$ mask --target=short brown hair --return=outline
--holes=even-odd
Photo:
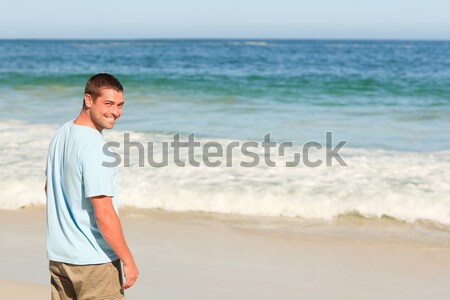
[[[94,101],[100,96],[102,89],[113,89],[121,93],[125,92],[122,85],[117,78],[110,74],[106,73],[99,73],[89,78],[86,84],[84,93],[91,95]],[[85,107],[85,103],[83,99],[83,107]]]

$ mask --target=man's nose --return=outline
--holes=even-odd
[[[114,107],[111,112],[116,119],[118,116],[120,116],[119,110],[118,107]]]

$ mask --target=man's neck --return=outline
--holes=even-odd
[[[101,133],[102,131],[97,128],[94,123],[90,117],[88,113],[85,109],[82,109],[80,113],[77,118],[73,121],[74,124],[82,126],[86,126],[97,130]]]

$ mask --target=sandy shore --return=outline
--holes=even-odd
[[[184,299],[366,299],[450,299],[450,233],[443,231],[408,225],[373,222],[357,224],[348,221],[341,224],[314,224],[295,221],[266,220],[201,214],[188,214],[122,209],[121,216],[128,243],[133,251],[141,272],[138,283],[127,292],[127,299]],[[45,253],[45,210],[41,207],[12,211],[0,210],[0,237],[2,241],[0,252],[3,267],[0,271],[0,299],[49,299],[49,278]]]

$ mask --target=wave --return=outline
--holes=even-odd
[[[150,92],[164,94],[184,95],[188,94],[199,98],[236,97],[269,100],[277,102],[295,102],[306,101],[319,106],[364,105],[375,106],[379,105],[388,106],[447,106],[450,102],[448,86],[444,82],[436,83],[432,79],[419,81],[413,78],[407,78],[397,79],[355,76],[344,77],[334,74],[305,74],[301,75],[277,74],[275,70],[272,74],[250,74],[243,76],[229,76],[220,71],[210,70],[203,73],[192,72],[187,70],[180,74],[165,71],[157,74],[152,71],[135,75],[123,73],[119,69],[116,75],[135,93],[148,96]],[[10,93],[34,90],[56,89],[71,91],[76,87],[83,86],[91,74],[85,73],[57,74],[29,74],[25,75],[17,72],[0,73],[0,89]]]
[[[168,166],[161,168],[150,167],[145,161],[144,167],[138,167],[137,150],[131,150],[131,167],[119,166],[119,203],[123,206],[142,208],[162,209],[170,211],[196,211],[256,216],[296,217],[328,220],[354,213],[370,218],[388,217],[407,222],[423,221],[450,226],[450,152],[406,152],[371,149],[343,148],[342,155],[348,166],[324,166],[309,168],[304,165],[292,168],[284,167],[284,163],[292,158],[293,152],[287,152],[287,157],[274,157],[277,167],[268,167],[262,164],[252,168],[244,168],[235,163],[231,168],[224,165],[213,168],[202,164],[198,167],[179,167],[169,160]],[[45,204],[44,190],[44,169],[48,143],[57,125],[33,124],[14,120],[0,121],[1,163],[0,188],[2,192],[0,198],[0,209],[17,209],[24,206]],[[129,131],[131,141],[139,141],[149,149],[147,142],[154,142],[155,161],[161,158],[161,143],[172,140],[172,135]],[[123,143],[123,131],[104,132],[107,139]],[[202,145],[212,139],[225,147],[232,141],[225,139],[215,139],[199,138]],[[231,158],[236,162],[249,160],[249,158],[235,152]],[[260,148],[256,152],[262,161],[265,155]],[[321,152],[314,152],[311,159],[321,158]],[[187,162],[187,152],[181,152],[181,158]],[[197,151],[194,158],[200,159],[201,152]],[[123,146],[118,151],[123,154]]]

